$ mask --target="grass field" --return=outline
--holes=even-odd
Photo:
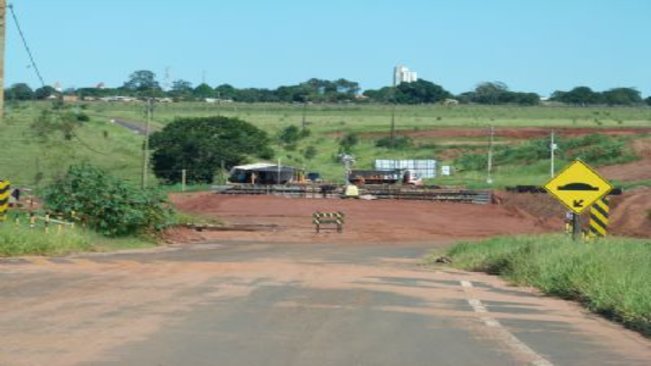
[[[449,249],[448,254],[451,258],[455,267],[467,270],[482,271],[503,276],[515,284],[533,286],[548,294],[578,301],[592,311],[602,314],[646,335],[651,337],[651,266],[651,241],[617,238],[608,238],[585,243],[572,242],[568,237],[558,235],[496,238],[477,243],[461,243]]]
[[[361,134],[359,143],[353,149],[359,169],[372,168],[375,159],[436,159],[443,163],[453,163],[453,158],[446,156],[449,151],[456,150],[458,155],[473,152],[484,153],[488,143],[488,126],[506,127],[651,127],[651,108],[570,107],[464,106],[448,107],[436,105],[410,106],[397,106],[395,110],[397,134],[445,128],[472,127],[486,129],[486,135],[460,138],[420,137],[414,139],[414,146],[401,150],[391,150],[374,146],[380,134],[388,134],[393,106],[383,105],[308,105],[305,110],[307,124],[312,134],[290,148],[275,143],[276,156],[281,162],[311,171],[317,170],[328,180],[343,181],[343,169],[336,157],[339,146],[338,137],[348,133]],[[49,107],[50,102],[35,102],[19,105],[10,105],[5,120],[1,122],[3,153],[0,157],[3,174],[17,185],[37,187],[63,171],[71,161],[89,161],[137,184],[140,180],[142,137],[108,121],[116,117],[141,124],[145,120],[144,103],[88,103],[73,106],[92,117],[79,131],[80,140],[62,141],[40,144],[31,137],[28,127],[41,109]],[[274,136],[283,128],[291,125],[300,126],[303,118],[303,105],[273,104],[211,104],[197,103],[156,104],[152,128],[157,130],[178,117],[220,115],[237,117],[261,127]],[[534,164],[504,164],[495,166],[493,187],[510,184],[540,184],[548,175],[548,163],[542,160]],[[439,179],[429,183],[478,187],[487,186],[485,171],[467,171],[450,178]],[[304,153],[311,146],[317,154],[309,159]],[[498,138],[496,144],[512,144],[516,142]]]

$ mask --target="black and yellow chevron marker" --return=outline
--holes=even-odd
[[[0,180],[0,221],[6,221],[6,214],[8,207],[10,192],[10,182],[5,180]]]
[[[344,213],[339,211],[337,212],[320,212],[318,211],[313,213],[313,224],[315,225],[317,234],[320,230],[320,226],[323,224],[337,224],[337,232],[342,232],[345,217]]]
[[[608,198],[603,198],[598,200],[592,205],[590,213],[590,232],[592,236],[603,237],[607,235],[607,230],[609,218],[609,213]]]

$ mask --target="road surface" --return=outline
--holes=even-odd
[[[317,365],[645,365],[651,358],[651,341],[584,311],[575,304],[538,295],[532,290],[511,288],[496,277],[444,268],[426,268],[419,261],[434,244],[375,245],[246,243],[224,242],[118,254],[49,258],[34,257],[0,261],[0,365]]]

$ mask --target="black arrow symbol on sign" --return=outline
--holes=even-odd
[[[584,200],[574,200],[573,203],[573,207],[577,208],[581,208],[585,206],[583,206]]]

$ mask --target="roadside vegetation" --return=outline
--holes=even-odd
[[[534,286],[546,294],[578,301],[590,310],[617,321],[647,336],[651,336],[651,247],[651,241],[611,237],[582,243],[573,242],[569,237],[558,235],[501,237],[478,242],[464,242],[456,245],[448,250],[447,254],[452,260],[452,266],[465,270],[480,271],[502,276],[517,285]],[[434,255],[428,260],[433,261]]]

